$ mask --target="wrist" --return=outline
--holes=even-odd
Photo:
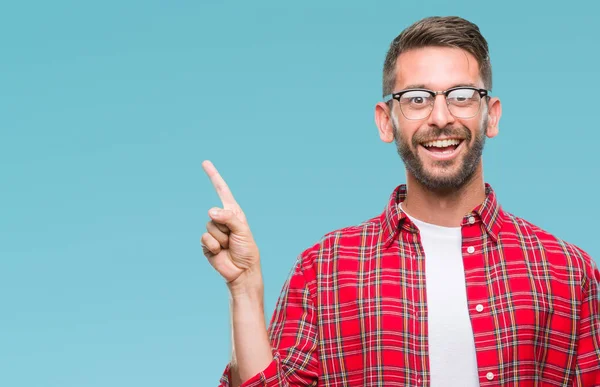
[[[263,299],[264,287],[261,270],[257,264],[256,267],[247,269],[240,277],[233,281],[228,283],[227,284],[232,300],[243,299]]]

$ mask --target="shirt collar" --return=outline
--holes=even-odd
[[[383,239],[385,248],[389,247],[396,238],[401,227],[412,233],[419,232],[411,221],[405,222],[408,217],[400,208],[399,204],[405,200],[407,192],[407,187],[405,183],[397,187],[391,195],[387,205],[380,217],[380,221],[383,229]],[[504,213],[497,200],[495,192],[489,184],[485,182],[485,192],[486,196],[483,202],[463,217],[461,226],[470,225],[474,221],[469,218],[473,217],[475,222],[481,221],[488,235],[496,242],[503,223]]]

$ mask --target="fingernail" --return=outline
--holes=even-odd
[[[215,209],[211,209],[210,211],[210,215],[217,216],[219,215],[219,210]]]

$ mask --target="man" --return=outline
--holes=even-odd
[[[213,165],[207,161],[202,164],[223,202],[223,209],[211,209],[206,233],[201,237],[204,253],[214,268],[226,279],[231,295],[233,357],[221,380],[221,386],[413,386],[600,386],[600,273],[593,260],[582,250],[501,209],[492,187],[484,182],[481,156],[486,137],[496,137],[502,110],[499,98],[491,96],[492,76],[487,44],[476,25],[457,17],[431,17],[411,25],[392,42],[384,64],[383,101],[375,106],[375,117],[381,140],[395,143],[406,168],[407,183],[396,188],[381,214],[359,225],[331,232],[301,254],[284,286],[268,331],[263,316],[263,287],[258,250],[243,213]]]

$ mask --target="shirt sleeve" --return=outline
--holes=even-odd
[[[585,387],[591,387],[600,386],[600,294],[599,290],[600,282],[600,273],[598,268],[590,258],[591,266],[591,272],[583,286],[583,297],[581,303],[581,308],[579,321],[576,371],[575,383],[572,386]]]
[[[296,263],[284,285],[276,305],[268,330],[274,358],[267,368],[242,384],[241,387],[300,387],[316,385],[319,367],[317,348],[318,339],[317,318],[314,300],[308,286],[303,265],[303,254],[297,258]],[[221,378],[219,387],[229,387],[231,382],[231,364],[228,364]]]

